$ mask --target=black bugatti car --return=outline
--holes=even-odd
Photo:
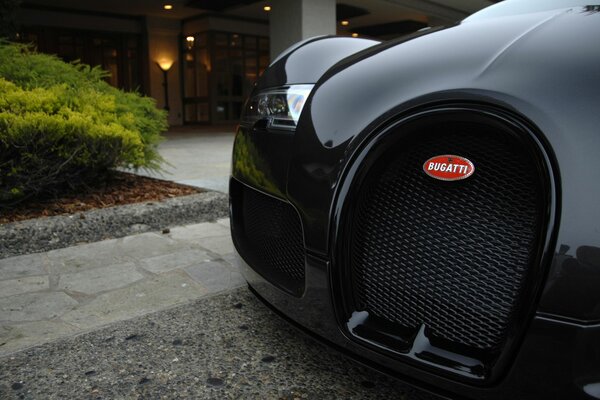
[[[600,6],[597,0],[505,0],[450,27],[429,29],[389,42],[339,37],[318,37],[299,43],[276,58],[261,77],[246,104],[235,139],[230,194],[232,236],[243,273],[253,291],[282,315],[341,351],[394,376],[443,395],[483,399],[600,399]]]

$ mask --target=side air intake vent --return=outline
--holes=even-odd
[[[301,224],[297,213],[290,204],[247,187],[240,184],[240,192],[235,201],[241,201],[241,214],[234,216],[234,238],[241,256],[245,259],[248,264],[272,283],[293,294],[299,295],[304,291],[305,271],[305,257]]]

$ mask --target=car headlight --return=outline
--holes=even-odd
[[[295,85],[270,89],[259,92],[248,100],[241,117],[241,123],[245,125],[257,126],[259,122],[266,128],[282,129],[287,130],[295,130],[299,118],[305,103],[314,85]]]

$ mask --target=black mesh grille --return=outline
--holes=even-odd
[[[415,329],[424,324],[429,336],[477,349],[493,350],[498,348],[506,336],[510,321],[519,305],[518,300],[533,257],[540,224],[540,179],[532,156],[522,144],[508,134],[483,127],[451,125],[423,134],[417,139],[397,146],[372,167],[361,188],[352,224],[350,259],[352,264],[351,283],[357,308],[404,328]],[[445,154],[456,154],[470,159],[476,167],[474,175],[464,181],[442,182],[427,176],[422,169],[423,163],[431,157]]]
[[[294,292],[302,291],[304,285],[305,269],[305,257],[303,247],[303,239],[301,225],[297,214],[291,205],[251,189],[244,188],[242,198],[242,237],[236,238],[242,245],[243,254],[252,267],[273,283]]]

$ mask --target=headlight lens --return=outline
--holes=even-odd
[[[258,93],[248,100],[241,118],[242,124],[254,126],[258,121],[264,121],[267,128],[271,128],[289,130],[295,130],[300,115],[306,101],[314,85],[291,85],[293,86],[269,89]]]

